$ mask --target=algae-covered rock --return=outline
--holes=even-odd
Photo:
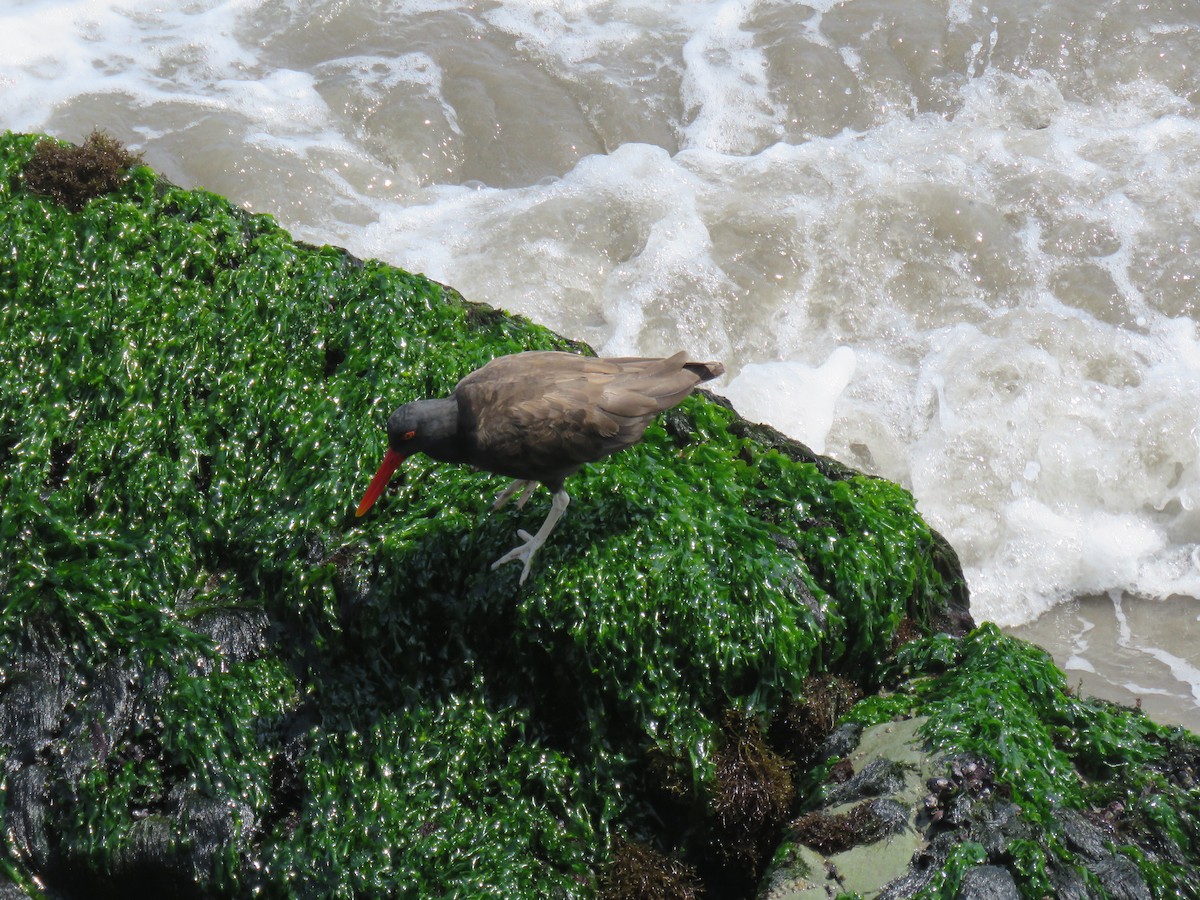
[[[413,458],[369,518],[355,520],[352,508],[378,460],[387,412],[407,399],[446,394],[460,377],[497,355],[527,349],[582,349],[533,324],[465,301],[449,287],[333,248],[298,245],[268,217],[248,215],[206,192],[180,190],[137,165],[66,207],[27,181],[39,138],[9,134],[0,139],[0,597],[0,733],[3,890],[121,897],[151,888],[183,896],[625,897],[649,884],[668,895],[751,896],[789,816],[800,816],[821,768],[813,750],[856,695],[897,679],[893,654],[901,641],[967,622],[964,585],[952,552],[920,519],[906,491],[824,460],[706,396],[694,396],[649,429],[643,443],[572,478],[572,506],[521,588],[517,571],[491,572],[490,563],[545,512],[536,499],[523,510],[487,511],[504,479]],[[1138,798],[1137,815],[1172,838],[1183,859],[1144,875],[1149,843],[1108,855],[1110,869],[1130,860],[1155,891],[1187,871],[1191,822],[1171,793]],[[1126,737],[1149,741],[1150,725],[1124,726],[1090,745],[1071,737],[1084,707],[1070,698],[1053,738],[1094,767],[1113,767]],[[951,699],[930,722],[1028,753],[998,726],[961,721]],[[1054,874],[1036,840],[1018,858],[1017,885],[1043,887]],[[914,669],[967,652],[934,638],[903,658]],[[1056,779],[1032,771],[1028,787],[1055,802]],[[996,777],[1026,779],[1025,759],[1003,758]],[[814,671],[835,701],[813,714]],[[890,719],[899,706],[866,702],[855,709]],[[1178,780],[1149,750],[1137,764]],[[948,694],[974,688],[938,677]]]
[[[0,747],[4,753],[6,846],[0,873],[23,887],[119,895],[146,884],[187,894],[588,896],[618,833],[694,862],[736,832],[743,849],[699,866],[708,880],[749,885],[794,793],[779,751],[766,746],[758,724],[798,692],[812,667],[844,671],[869,687],[900,626],[930,630],[962,596],[961,576],[902,490],[753,434],[727,406],[696,396],[648,432],[644,444],[572,479],[572,511],[542,553],[528,587],[487,565],[540,510],[487,515],[499,479],[414,458],[374,516],[356,522],[350,513],[379,452],[385,415],[403,400],[447,393],[460,376],[500,353],[572,346],[544,329],[464,301],[450,289],[385,265],[294,242],[267,217],[246,215],[214,195],[178,189],[137,166],[85,201],[64,206],[27,183],[32,160],[45,184],[47,153],[36,137],[7,135],[0,144],[0,343],[0,475],[3,479]],[[758,796],[757,771],[780,773],[763,816],[721,784]]]
[[[945,634],[911,642],[897,652],[885,683],[890,692],[863,700],[844,717],[844,730],[863,729],[852,749],[826,742],[832,777],[810,802],[811,811],[789,825],[764,888],[763,900],[808,900],[840,893],[866,898],[954,897],[972,900],[1001,897],[1123,898],[1194,897],[1200,894],[1200,740],[1182,729],[1157,726],[1139,712],[1073,696],[1047,654],[986,624],[960,639]],[[902,829],[860,829],[852,841],[830,847],[827,835],[848,813],[869,809],[882,798],[901,809]]]
[[[916,827],[926,782],[938,766],[932,754],[923,752],[915,733],[925,720],[919,718],[897,723],[885,723],[865,730],[852,753],[845,756],[853,775],[831,786],[820,808],[808,812],[789,825],[771,871],[764,881],[763,900],[817,900],[843,891],[873,897],[888,883],[906,874],[911,857],[925,843]]]

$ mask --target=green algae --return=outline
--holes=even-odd
[[[477,698],[453,694],[435,708],[407,709],[385,715],[352,731],[313,733],[304,766],[305,798],[289,840],[274,842],[263,861],[263,883],[279,890],[276,873],[286,873],[290,893],[326,897],[398,896],[549,897],[577,894],[590,885],[590,851],[595,839],[567,757],[531,737],[527,713],[512,708],[491,709]]]
[[[895,692],[863,700],[845,718],[867,726],[907,714],[929,717],[921,732],[935,750],[948,754],[966,753],[990,761],[997,780],[1038,830],[1034,837],[1009,842],[1002,858],[990,861],[1008,866],[1024,896],[1039,897],[1055,893],[1048,871],[1054,865],[1075,869],[1094,897],[1110,896],[1065,841],[1056,811],[1075,810],[1110,821],[1115,852],[1134,861],[1155,897],[1197,897],[1195,860],[1200,857],[1200,790],[1192,774],[1200,740],[1182,729],[1159,726],[1137,711],[1074,695],[1047,653],[1036,646],[1002,635],[994,625],[985,624],[960,640],[940,633],[901,647],[890,665]],[[965,868],[988,861],[976,843],[957,846],[933,886],[920,893],[921,897],[953,896]]]
[[[150,868],[175,866],[213,884],[230,883],[235,878],[239,855],[248,848],[244,838],[270,800],[271,735],[294,700],[294,682],[277,660],[261,659],[227,666],[226,671],[197,674],[177,673],[161,695],[138,712],[124,744],[115,746],[76,778],[68,769],[56,780],[54,802],[63,811],[55,820],[56,838],[62,849],[62,867],[71,879],[85,884],[104,876],[117,880]],[[227,842],[223,847],[196,848],[195,819],[212,816],[213,809],[220,811],[218,830]],[[152,822],[160,833],[153,839],[145,833]]]
[[[644,443],[571,479],[571,511],[537,559],[529,586],[518,589],[515,567],[493,574],[489,565],[544,513],[541,505],[487,514],[502,479],[412,458],[369,517],[355,521],[351,510],[382,451],[385,416],[403,401],[448,393],[459,378],[496,355],[529,349],[579,349],[543,328],[466,302],[449,288],[382,264],[296,243],[268,217],[247,215],[214,195],[173,187],[142,166],[74,212],[25,189],[20,176],[39,139],[10,134],[0,139],[0,480],[1,671],[9,678],[31,643],[62,648],[80,671],[128,664],[150,697],[127,720],[106,720],[113,746],[78,771],[50,764],[51,789],[76,806],[48,857],[9,846],[2,863],[21,877],[94,879],[114,892],[145,869],[148,846],[157,866],[181,865],[201,895],[247,890],[280,895],[392,892],[414,895],[588,896],[614,828],[654,829],[657,816],[643,773],[654,753],[671,760],[701,807],[712,787],[724,711],[767,714],[800,690],[811,669],[836,671],[873,686],[902,621],[928,625],[961,590],[906,491],[759,437],[724,406],[697,395],[647,432]],[[235,655],[203,626],[207,616],[261,612],[270,625],[253,651]],[[207,847],[189,846],[189,823],[222,797],[231,805]],[[86,705],[86,684],[70,696]]]

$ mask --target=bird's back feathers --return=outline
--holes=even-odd
[[[462,379],[455,390],[460,410],[460,429],[474,434],[473,464],[515,478],[537,480],[556,490],[565,478],[586,463],[606,457],[639,441],[653,416],[680,403],[699,383],[719,376],[725,369],[719,362],[692,363],[682,351],[669,358],[592,358],[557,352],[526,352],[498,358]]]

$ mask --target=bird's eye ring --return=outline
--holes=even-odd
[[[407,441],[413,439],[417,433],[414,431],[408,431],[403,435],[403,439]]]

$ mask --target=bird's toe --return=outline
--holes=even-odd
[[[525,530],[518,530],[518,536],[522,539],[523,543],[509,551],[491,565],[492,571],[509,562],[518,561],[523,562],[523,568],[520,578],[520,583],[524,583],[528,576],[530,570],[532,557],[540,547],[542,542]]]
[[[529,544],[524,544],[514,548],[495,561],[492,565],[493,570],[509,562],[520,560],[527,563],[529,555]]]

